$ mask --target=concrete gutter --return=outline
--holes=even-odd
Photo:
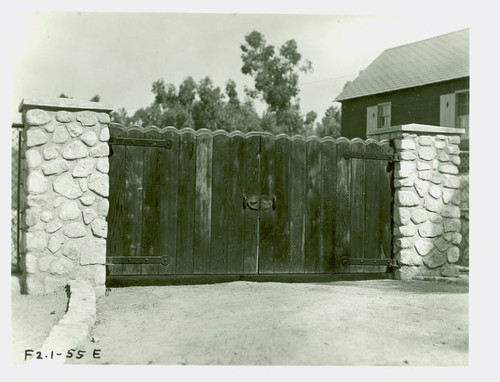
[[[96,297],[94,289],[89,281],[85,280],[73,280],[68,282],[69,294],[69,301],[67,311],[61,320],[52,329],[48,337],[43,344],[40,350],[44,361],[49,361],[61,364],[65,363],[67,351],[71,349],[75,349],[84,342],[95,322],[96,316]],[[37,358],[31,358],[26,363],[33,363]]]

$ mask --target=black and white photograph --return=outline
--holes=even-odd
[[[10,133],[10,251],[10,275],[5,275],[10,307],[9,363],[29,369],[49,366],[77,374],[73,366],[174,366],[186,369],[199,366],[236,367],[285,367],[376,366],[397,368],[440,366],[466,368],[471,365],[469,270],[488,267],[485,254],[469,248],[470,164],[484,163],[470,156],[471,144],[487,140],[489,130],[470,128],[471,81],[470,66],[474,40],[473,18],[460,11],[444,17],[439,13],[344,12],[344,8],[291,12],[284,6],[255,11],[215,8],[172,9],[24,8],[11,11],[11,107],[6,109]]]

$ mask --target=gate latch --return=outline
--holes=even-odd
[[[248,208],[252,210],[257,210],[276,209],[276,196],[258,195],[243,195],[243,208]]]

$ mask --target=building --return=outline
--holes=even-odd
[[[366,138],[369,130],[412,123],[438,126],[463,128],[467,131],[462,137],[461,148],[468,149],[469,143],[469,30],[465,29],[416,42],[388,49],[379,56],[352,82],[348,82],[335,100],[342,103],[342,135],[349,138],[359,137]]]

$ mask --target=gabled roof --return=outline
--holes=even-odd
[[[354,98],[435,83],[469,76],[469,28],[416,42],[388,49],[381,54],[352,82],[347,84],[335,101],[341,101]]]

